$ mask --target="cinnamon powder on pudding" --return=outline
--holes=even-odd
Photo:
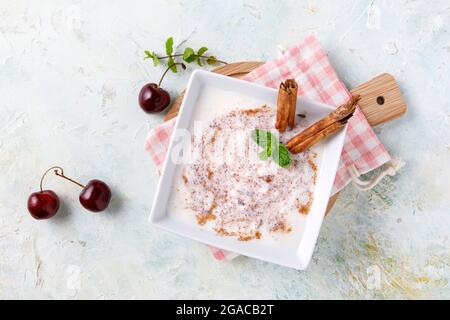
[[[309,201],[308,199],[307,203],[303,203],[299,204],[298,211],[300,213],[304,215],[308,214],[311,208],[313,197],[312,199],[312,194],[309,194]]]
[[[271,159],[264,160],[258,159],[259,147],[251,138],[251,131],[256,128],[273,131],[276,112],[271,108],[265,106],[259,108],[243,110],[234,110],[211,121],[198,139],[194,139],[193,148],[196,155],[192,162],[183,166],[182,173],[185,190],[185,206],[194,211],[199,225],[209,224],[219,235],[236,237],[243,241],[258,239],[269,233],[287,233],[292,231],[291,219],[293,213],[307,214],[311,207],[317,175],[316,153],[310,150],[297,154],[292,154],[292,163],[288,168],[282,168]],[[304,128],[298,126],[279,135],[280,141],[284,142]]]

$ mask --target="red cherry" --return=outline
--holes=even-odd
[[[158,84],[154,83],[150,83],[143,86],[139,94],[139,103],[141,107],[145,112],[150,113],[156,113],[162,111],[170,105],[170,97],[169,93],[165,90],[161,88],[161,84],[165,76],[169,70],[178,65],[185,69],[186,69],[186,65],[183,63],[172,63],[167,67],[160,80]]]
[[[110,189],[107,184],[99,180],[91,180],[83,189],[80,194],[79,199],[80,202],[85,209],[95,212],[99,212],[104,210],[108,207],[111,197],[111,193]]]
[[[146,112],[151,113],[155,113],[163,111],[167,107],[169,106],[170,102],[170,96],[168,92],[160,87],[154,83],[150,83],[143,86],[139,94],[139,103],[142,109]]]
[[[60,202],[58,197],[54,191],[48,190],[42,190],[44,191],[35,192],[30,195],[28,199],[28,210],[33,218],[40,220],[44,219],[48,219],[54,216],[57,212],[60,206]]]

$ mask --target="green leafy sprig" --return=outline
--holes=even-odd
[[[279,142],[276,136],[275,136],[269,131],[262,130],[257,128],[252,131],[252,138],[263,150],[259,154],[259,158],[262,160],[266,160],[270,157],[280,166],[284,168],[288,167],[292,162],[291,156],[286,146]]]
[[[163,60],[167,60],[167,66],[172,72],[177,73],[177,64],[181,64],[179,63],[180,57],[184,62],[189,63],[196,61],[199,66],[203,66],[205,64],[212,65],[223,64],[227,64],[226,62],[218,59],[214,56],[204,54],[208,51],[207,47],[203,46],[196,51],[192,48],[188,47],[183,50],[183,53],[175,53],[173,45],[173,37],[169,37],[165,43],[165,49],[166,55],[164,56],[159,55],[154,51],[144,50],[145,55],[144,59],[152,59],[154,66],[158,66]]]

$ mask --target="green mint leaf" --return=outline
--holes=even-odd
[[[171,56],[168,60],[168,66],[169,66],[171,71],[175,73],[177,73],[177,66],[173,63],[175,63],[172,57]]]
[[[202,47],[197,51],[197,55],[201,56],[202,55],[209,49],[206,47]]]
[[[271,156],[272,152],[272,147],[273,141],[276,141],[271,133],[268,131],[263,130],[259,129],[255,129],[252,133],[252,137],[253,139],[258,145],[259,146],[263,148],[263,150],[259,155],[260,159],[263,160],[267,160],[267,158]]]
[[[254,129],[252,133],[252,139],[261,147],[266,148],[266,147],[271,145],[272,141],[272,137],[273,135],[268,131],[263,130],[256,128],[258,129]]]
[[[218,63],[217,58],[215,56],[212,56],[208,57],[206,61],[208,65],[217,65]]]
[[[253,130],[251,136],[254,141],[259,145],[259,137],[261,130],[257,128]]]
[[[273,160],[279,165],[284,168],[288,167],[292,162],[292,160],[290,154],[288,150],[283,144],[279,143],[277,147],[273,150],[272,155]]]
[[[203,66],[201,59],[202,59],[201,56],[209,49],[206,47],[201,47],[197,52],[197,63],[199,66]]]
[[[263,150],[259,154],[259,158],[262,160],[267,160],[270,156],[279,165],[284,168],[288,167],[292,162],[290,154],[287,148],[282,144],[278,140],[271,132],[259,129],[254,129],[252,132],[252,138]]]
[[[188,47],[188,48],[185,49],[183,55],[183,60],[189,63],[194,61],[196,56],[195,57],[195,53],[193,49]]]
[[[166,49],[166,54],[170,56],[172,55],[173,51],[173,37],[169,37],[166,41],[165,45]]]
[[[152,58],[155,68],[159,63],[160,62],[158,57],[156,53],[154,52],[152,52]]]
[[[146,50],[144,51],[145,55],[144,60],[147,59],[152,59],[153,61],[154,66],[157,66],[159,63],[160,62],[159,59],[157,55],[154,51],[152,52],[148,51],[150,50]]]

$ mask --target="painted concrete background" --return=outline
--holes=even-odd
[[[382,298],[450,298],[450,89],[450,5],[448,1],[363,1],[130,1],[0,1],[0,298]],[[406,117],[375,130],[391,153],[404,159],[408,163],[398,176],[386,179],[372,191],[363,194],[349,187],[342,193],[330,217],[325,220],[311,265],[306,272],[302,272],[242,257],[230,263],[216,262],[203,245],[153,228],[147,222],[159,175],[142,149],[147,130],[162,121],[162,115],[147,115],[138,108],[137,97],[141,85],[158,79],[163,69],[143,60],[143,49],[162,51],[164,39],[172,34],[178,41],[190,36],[188,43],[192,47],[208,46],[213,53],[226,61],[263,60],[277,56],[276,44],[290,45],[311,33],[317,35],[339,74],[350,88],[382,72],[391,72],[399,82],[410,110]],[[77,187],[50,175],[45,186],[56,190],[64,203],[58,216],[49,221],[34,221],[25,209],[28,193],[38,190],[40,176],[45,169],[56,164],[64,167],[66,174],[85,182],[95,177],[107,181],[113,189],[114,198],[108,213],[90,214],[79,206]],[[189,71],[179,75],[169,75],[164,84],[173,96],[185,86]]]

